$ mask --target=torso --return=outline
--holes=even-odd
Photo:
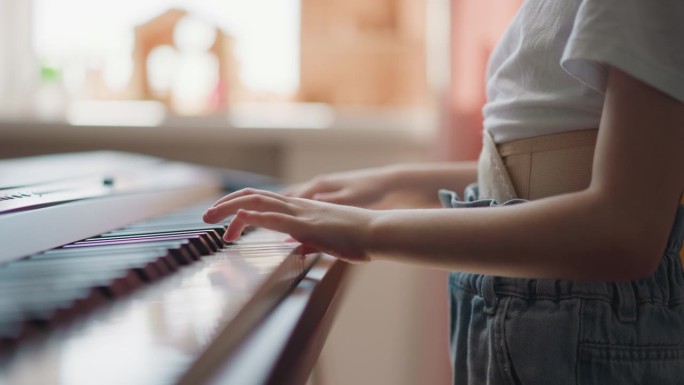
[[[496,144],[543,135],[594,128],[598,128],[603,104],[603,94],[587,86],[566,72],[561,66],[561,58],[572,29],[581,0],[526,0],[490,57],[487,76],[487,103],[484,108],[484,128],[491,133]]]

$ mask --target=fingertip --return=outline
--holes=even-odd
[[[238,240],[247,224],[245,220],[248,210],[242,209],[238,209],[229,225],[224,234],[223,239],[226,242],[233,242]]]
[[[222,238],[225,243],[231,243],[235,242],[238,238],[233,236],[224,235],[223,238]]]
[[[246,224],[253,225],[255,225],[259,218],[257,213],[259,212],[246,209],[239,209],[237,213],[236,214],[237,217],[239,217],[240,221]]]
[[[209,208],[203,215],[202,218],[205,223],[211,224],[216,223],[220,221],[220,219],[216,217],[216,212],[213,208]]]
[[[237,241],[241,235],[242,231],[241,229],[238,233],[238,231],[231,230],[231,228],[228,228],[224,234],[222,238],[225,242],[229,243]]]

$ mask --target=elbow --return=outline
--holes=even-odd
[[[657,204],[644,204],[640,196],[622,191],[611,191],[600,186],[586,191],[590,203],[582,213],[587,218],[586,227],[591,235],[587,235],[588,243],[595,241],[596,250],[606,257],[599,263],[601,271],[599,279],[616,282],[625,282],[638,280],[652,276],[656,273],[668,249],[668,241],[679,199],[680,190],[677,191],[676,199],[657,199]]]
[[[593,226],[587,226],[591,232],[589,244],[593,243],[597,247],[593,250],[600,252],[594,256],[603,256],[597,264],[598,270],[597,278],[608,281],[617,282],[625,282],[639,280],[653,275],[659,267],[666,249],[668,236],[671,224],[666,215],[636,206],[629,206],[629,210],[624,209],[624,205],[608,204],[604,203],[593,207],[593,214],[587,214],[595,219]]]
[[[638,260],[634,260],[637,258],[626,258],[622,261],[618,261],[622,266],[614,270],[610,276],[609,281],[618,282],[627,282],[639,280],[653,275],[656,271],[659,265],[660,257],[655,258],[655,255],[651,256],[642,255],[640,255]],[[623,254],[622,257],[626,257]]]
[[[643,239],[639,239],[635,241],[629,241],[624,238],[608,252],[611,257],[606,259],[609,261],[610,266],[606,266],[608,271],[608,280],[615,282],[628,282],[646,278],[655,274],[662,259],[665,246],[662,242],[648,242]]]

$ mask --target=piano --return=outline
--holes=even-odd
[[[225,244],[220,237],[229,221],[214,226],[201,222],[201,215],[210,204],[228,191],[239,187],[267,185],[273,181],[250,174],[208,168],[136,154],[101,151],[44,156],[0,161],[0,384],[160,384],[301,384],[307,381],[332,324],[348,266],[324,254],[302,254],[300,245],[287,239],[286,235],[261,229],[251,229],[235,244]]]

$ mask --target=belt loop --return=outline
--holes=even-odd
[[[489,275],[485,275],[481,281],[481,291],[485,305],[484,309],[483,311],[487,314],[491,315],[495,314],[499,301],[494,288],[495,277]]]
[[[673,224],[668,242],[668,248],[674,253],[680,253],[684,239],[684,199],[678,207],[676,213],[675,220]]]
[[[551,298],[557,301],[559,294],[556,285],[556,280],[550,279],[540,279],[536,281],[536,295],[543,298]]]
[[[629,281],[625,283],[617,283],[616,285],[618,296],[617,313],[619,321],[624,322],[636,322],[636,302],[634,289]]]

